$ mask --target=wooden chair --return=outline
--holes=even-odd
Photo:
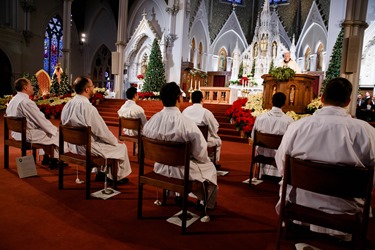
[[[86,173],[86,199],[90,199],[91,172],[91,167],[98,166],[111,165],[113,180],[114,188],[117,189],[117,160],[111,159],[107,159],[107,161],[103,158],[99,156],[95,156],[91,154],[91,126],[78,127],[74,127],[60,124],[59,129],[59,162],[60,160],[59,169],[59,189],[63,189],[63,182],[64,168],[63,166],[64,162],[67,162],[79,165],[85,167]],[[85,146],[86,150],[86,154],[84,155],[75,154],[70,152],[64,152],[64,142],[75,145],[80,146]]]
[[[216,163],[217,153],[217,147],[216,145],[214,146],[209,146],[207,147],[208,155],[211,159],[212,158],[211,160],[214,164],[216,168],[218,168]],[[207,142],[208,140],[208,131],[209,133],[208,125],[204,124],[199,124],[201,125],[197,125],[206,140]]]
[[[278,233],[277,248],[279,250],[282,227],[282,223],[285,222],[285,233],[292,220],[304,222],[352,234],[353,236],[353,245],[356,245],[355,249],[364,249],[366,238],[373,183],[374,167],[338,166],[340,165],[319,163],[297,159],[286,155],[281,198],[281,204],[278,225]],[[287,188],[287,185],[316,193],[347,199],[360,198],[364,199],[363,211],[353,215],[345,214],[331,214],[318,210],[299,205],[285,201]]]
[[[183,204],[182,221],[182,234],[186,233],[187,210],[188,200],[188,194],[192,191],[194,184],[201,183],[189,180],[190,154],[191,146],[189,142],[175,142],[155,140],[145,137],[141,137],[141,145],[139,171],[139,180],[138,203],[138,219],[142,218],[143,187],[145,184],[161,188],[163,189],[163,200],[162,205],[166,205],[167,190],[180,193],[183,199],[182,206]],[[184,179],[173,178],[160,175],[152,171],[144,174],[145,159],[175,167],[184,166]]]
[[[141,134],[141,129],[142,125],[141,120],[140,118],[131,118],[119,117],[119,140],[124,141],[128,141],[133,142],[133,154],[135,157],[136,153],[136,147],[138,147],[138,163],[139,161],[139,157],[140,145],[139,145]],[[135,130],[138,134],[134,136],[125,135],[123,132],[123,129]]]
[[[279,135],[263,133],[256,130],[255,129],[254,134],[252,149],[252,158],[250,168],[249,183],[249,187],[251,187],[252,177],[253,179],[254,164],[266,164],[274,166],[276,169],[276,163],[274,157],[268,157],[260,154],[256,155],[256,147],[259,146],[265,148],[277,150],[281,142],[283,135]]]
[[[37,143],[33,143],[27,142],[26,138],[26,134],[27,122],[25,117],[11,117],[5,115],[4,118],[4,168],[7,169],[9,168],[9,148],[10,146],[22,149],[21,150],[21,155],[26,157],[26,151],[31,150],[34,157],[34,161],[36,161],[36,149],[43,149],[47,153],[53,155],[55,146],[53,145],[46,145]],[[16,132],[21,134],[21,141],[13,139],[10,135],[11,131]]]

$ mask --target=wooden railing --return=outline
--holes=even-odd
[[[230,88],[224,87],[200,87],[200,89],[203,95],[204,101],[204,103],[221,104],[229,104],[230,92]]]

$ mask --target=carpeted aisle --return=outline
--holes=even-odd
[[[153,204],[158,195],[156,189],[145,187],[144,214],[147,219],[137,220],[137,175],[138,166],[131,152],[129,153],[133,170],[128,184],[119,187],[120,194],[108,200],[91,199],[85,201],[84,184],[75,184],[76,175],[74,167],[68,166],[66,173],[64,190],[58,190],[57,170],[50,170],[37,165],[38,177],[19,179],[14,158],[20,156],[20,151],[12,148],[10,170],[0,169],[0,249],[275,249],[275,243],[277,218],[274,207],[278,199],[278,183],[267,181],[251,189],[241,182],[248,177],[250,158],[250,145],[240,143],[223,141],[221,160],[222,170],[230,171],[228,175],[218,178],[220,188],[217,208],[209,213],[212,220],[208,223],[195,222],[188,229],[188,235],[182,237],[180,228],[164,221],[181,209],[175,206],[171,198],[167,207],[159,207]],[[370,219],[367,249],[375,249],[375,228],[374,219]],[[339,244],[328,246],[327,241],[320,243],[313,239],[309,242],[323,249],[337,249],[343,246]],[[291,249],[298,240],[283,242],[283,249]],[[92,182],[92,192],[101,189],[104,183]],[[192,205],[188,211],[202,215]],[[3,131],[3,119],[0,118],[0,131]],[[117,134],[117,127],[111,127],[112,133]],[[80,170],[80,179],[84,179],[84,172]],[[0,165],[3,166],[3,152],[0,158]],[[3,148],[3,136],[0,143]],[[126,144],[130,150],[132,145]]]

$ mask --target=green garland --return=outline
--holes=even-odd
[[[292,69],[288,67],[277,67],[270,70],[271,77],[272,76],[276,81],[281,82],[283,82],[288,81],[294,78],[295,74],[295,71]]]

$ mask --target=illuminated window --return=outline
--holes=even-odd
[[[50,19],[47,26],[45,34],[44,43],[44,64],[43,68],[52,78],[52,75],[60,57],[62,57],[63,40],[63,36],[62,21],[60,17],[56,15],[56,16]]]
[[[269,1],[270,5],[275,4],[283,4],[288,3],[288,0],[271,0]]]

